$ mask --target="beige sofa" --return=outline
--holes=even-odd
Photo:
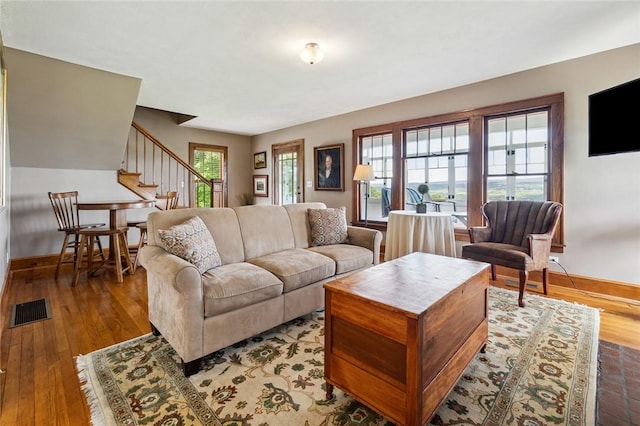
[[[185,374],[189,376],[199,370],[201,357],[324,306],[323,283],[379,263],[382,234],[372,229],[348,226],[348,243],[310,247],[311,233],[307,209],[326,209],[324,203],[303,203],[285,206],[267,205],[246,206],[231,208],[195,208],[153,212],[148,215],[148,243],[140,252],[141,263],[147,272],[149,317],[154,333],[163,335],[181,357]],[[157,232],[182,223],[195,216],[200,217],[213,237],[223,264],[202,274],[193,264],[165,250]]]

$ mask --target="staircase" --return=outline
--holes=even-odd
[[[196,171],[193,167],[186,163],[143,128],[135,122],[132,122],[120,170],[118,172],[118,182],[144,199],[157,199],[156,206],[160,209],[166,209],[166,194],[170,191],[178,192],[179,208],[192,207],[224,207],[224,180],[208,179]]]

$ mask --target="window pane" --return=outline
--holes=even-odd
[[[507,173],[507,155],[506,120],[502,118],[489,120],[487,125],[488,131],[487,145],[488,147],[488,155],[487,170],[489,175],[499,175]]]
[[[526,133],[525,129],[526,123],[524,114],[507,118],[506,138],[507,142],[507,173],[527,173],[526,166],[527,161],[526,152]],[[508,157],[512,155],[512,159]]]
[[[487,180],[487,200],[492,201],[507,200],[507,177],[503,176],[504,177],[489,177]]]
[[[442,127],[429,128],[429,154],[434,155],[441,154],[442,150],[442,142],[441,138],[442,132]]]
[[[445,126],[442,130],[442,154],[448,153],[452,153],[454,149],[455,126]]]
[[[521,176],[515,177],[515,200],[544,201],[547,199],[546,188],[546,175],[542,176]]]
[[[541,176],[517,176],[489,177],[487,183],[487,200],[497,201],[500,200],[522,200],[543,201],[547,199],[546,188],[546,175]]]
[[[467,186],[468,178],[468,155],[457,155],[454,157],[455,171],[454,199],[456,202],[456,210],[459,212],[467,212],[467,196],[468,190]]]
[[[279,173],[279,185],[280,203],[281,205],[294,204],[297,200],[297,162],[297,152],[288,152],[278,155],[277,162],[280,168]]]
[[[421,155],[426,155],[428,152],[428,141],[429,133],[427,129],[421,129],[418,133],[418,154]]]
[[[367,187],[364,183],[361,185],[359,193],[360,215],[359,220],[365,221],[365,213],[367,221],[376,220],[387,220],[389,208],[388,204],[383,204],[382,193],[382,187],[390,187],[393,174],[393,155],[392,134],[387,134],[361,137],[360,141],[362,161],[363,164],[369,164],[373,167],[374,171],[375,180],[370,182],[368,187],[369,193],[368,202],[366,197]],[[404,137],[414,138],[417,136],[416,131],[406,131]],[[411,143],[416,146],[415,142]]]
[[[460,152],[467,152],[469,149],[469,123],[457,123],[455,129],[456,134],[455,143],[455,151],[459,153]]]
[[[501,149],[499,150],[490,150],[488,153],[488,162],[487,166],[489,175],[506,174],[506,166],[507,162],[506,155],[506,150]]]
[[[405,137],[406,141],[406,156],[416,156],[418,153],[417,130],[406,131]]]
[[[529,145],[528,152],[528,157],[529,161],[527,169],[528,173],[547,173],[547,161],[548,156],[546,144],[541,146],[533,146]]]

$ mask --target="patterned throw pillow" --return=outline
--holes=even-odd
[[[158,230],[158,234],[161,241],[166,250],[173,254],[182,258],[195,265],[202,275],[208,270],[223,265],[215,243],[211,234],[202,220],[197,216],[188,220],[181,224],[173,226],[168,230]]]
[[[311,246],[318,246],[336,244],[347,242],[348,236],[347,232],[346,209],[344,206],[339,208],[313,209],[308,209],[308,218],[311,230]]]

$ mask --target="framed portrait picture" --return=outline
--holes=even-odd
[[[266,151],[262,151],[264,152],[255,153],[254,156],[254,169],[259,169],[266,168]]]
[[[344,144],[338,144],[334,145],[318,147],[314,148],[315,182],[314,190],[344,191],[344,178],[343,174],[344,158]]]
[[[253,195],[257,197],[268,197],[268,175],[253,175]]]

